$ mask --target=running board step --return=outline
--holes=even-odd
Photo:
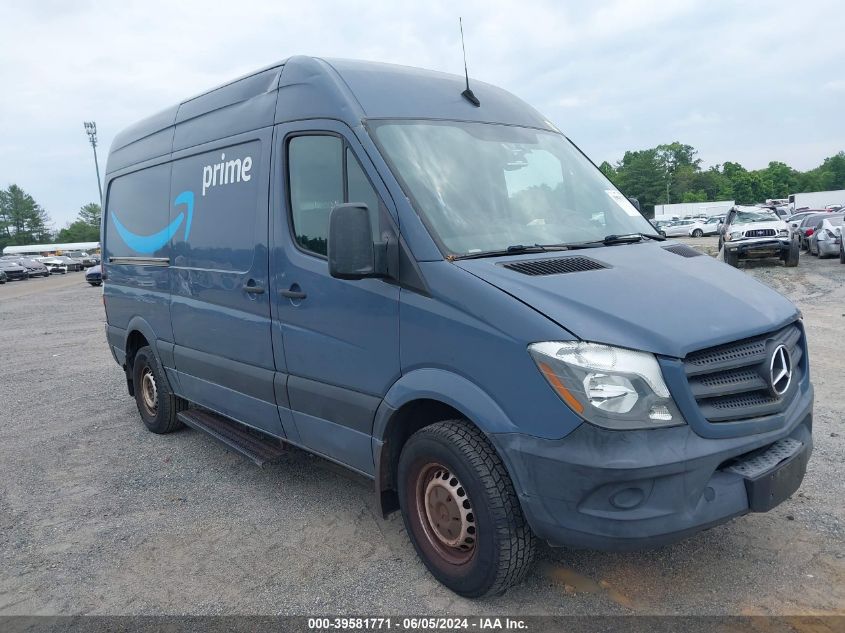
[[[245,426],[220,415],[207,411],[195,409],[191,409],[177,413],[177,418],[186,425],[196,430],[204,432],[211,436],[235,452],[247,458],[260,467],[278,461],[285,451],[284,446],[280,440],[251,430]]]

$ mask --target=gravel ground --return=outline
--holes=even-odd
[[[378,519],[368,482],[297,450],[279,464],[260,470],[202,434],[188,430],[161,437],[146,432],[105,343],[100,291],[85,284],[80,274],[0,285],[0,614],[484,614],[845,614],[845,470],[843,466],[845,393],[842,336],[845,313],[845,265],[804,255],[798,269],[766,265],[749,266],[746,272],[790,297],[803,311],[808,333],[816,394],[814,455],[801,491],[770,513],[743,517],[674,545],[652,551],[620,554],[541,548],[539,560],[525,582],[499,598],[474,602],[461,599],[434,581],[416,557],[398,518]],[[711,239],[688,241],[712,249]]]

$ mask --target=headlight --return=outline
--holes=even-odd
[[[669,392],[656,359],[653,354],[594,343],[572,341],[568,342],[543,342],[531,344],[528,349],[542,374],[555,392],[576,414],[595,425],[611,429],[632,429],[664,427],[686,424]]]
[[[778,233],[780,237],[785,237],[789,235],[789,231],[785,229],[781,229]]]
[[[740,231],[734,231],[730,233],[730,239],[740,239],[742,236],[742,232]]]

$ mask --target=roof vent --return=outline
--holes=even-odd
[[[609,267],[590,258],[576,256],[557,258],[543,259],[528,261],[518,261],[500,264],[504,267],[526,275],[537,276],[570,273],[604,269]]]
[[[663,249],[683,257],[690,258],[700,256],[703,254],[694,248],[684,244],[678,243],[662,247]]]

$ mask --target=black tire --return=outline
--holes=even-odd
[[[173,393],[170,388],[160,364],[149,346],[144,346],[136,353],[132,368],[135,399],[142,420],[149,431],[159,434],[165,434],[180,429],[183,425],[177,418],[177,413],[187,408],[187,402]],[[153,381],[151,386],[149,380]]]
[[[398,481],[400,504],[406,529],[419,556],[436,579],[457,594],[469,598],[497,595],[521,581],[532,564],[536,545],[535,538],[525,519],[512,482],[502,462],[485,436],[467,420],[451,420],[433,424],[414,433],[403,447],[398,464]],[[458,540],[459,546],[445,545],[435,531],[443,533],[449,529],[441,527],[438,518],[458,530],[450,533]],[[461,517],[450,517],[455,512]]]
[[[842,242],[840,243],[839,258],[840,264],[845,264],[845,247]]]
[[[739,264],[739,257],[737,251],[732,251],[726,248],[725,247],[724,254],[724,262],[733,267],[737,268]]]
[[[700,238],[704,235],[702,230],[700,229],[695,229],[692,233],[692,237],[696,238]]]
[[[787,267],[797,267],[799,262],[800,252],[798,244],[796,240],[792,240],[790,244],[789,250],[785,259],[784,260],[784,265]]]

